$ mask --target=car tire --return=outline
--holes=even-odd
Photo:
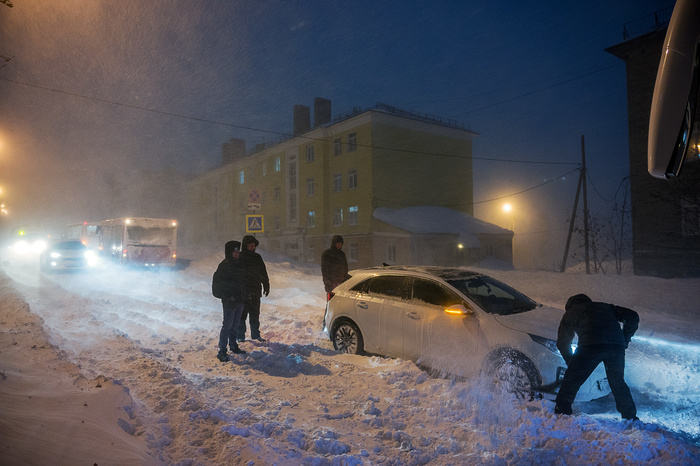
[[[529,358],[519,351],[509,348],[505,348],[498,351],[488,358],[485,370],[484,371],[486,375],[493,378],[494,384],[501,387],[508,392],[515,394],[518,398],[531,400],[543,397],[538,391],[542,383],[542,380],[538,370]]]
[[[356,325],[352,321],[344,320],[334,326],[332,334],[332,339],[335,350],[342,353],[355,354],[363,354],[364,350],[364,346],[362,334]]]

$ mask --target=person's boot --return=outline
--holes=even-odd
[[[216,357],[217,357],[218,360],[222,362],[227,362],[229,361],[229,357],[225,349],[221,350],[220,350]]]
[[[237,354],[248,354],[243,350],[239,348],[241,347],[236,346],[235,346],[231,348],[232,353]]]

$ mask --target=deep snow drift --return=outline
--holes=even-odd
[[[241,345],[249,354],[233,356],[227,364],[214,359],[221,318],[220,302],[211,296],[209,280],[224,251],[210,250],[180,254],[193,260],[184,269],[161,273],[107,268],[93,273],[40,275],[35,264],[4,264],[0,279],[1,320],[4,340],[0,352],[0,401],[8,399],[11,390],[14,409],[0,411],[0,419],[10,416],[22,426],[0,432],[0,448],[14,460],[31,462],[51,453],[63,463],[83,463],[106,457],[117,463],[136,461],[173,464],[625,464],[643,463],[698,464],[700,449],[700,330],[697,325],[700,279],[666,280],[647,277],[564,274],[540,271],[485,271],[544,304],[561,307],[571,294],[585,292],[595,299],[631,307],[641,314],[641,326],[627,353],[627,378],[643,422],[621,422],[611,397],[587,403],[575,403],[573,417],[555,417],[551,400],[524,402],[493,389],[489,381],[456,381],[432,378],[409,361],[337,354],[321,329],[324,295],[318,268],[301,266],[265,254],[273,291],[262,303],[261,328],[269,344],[246,342]],[[57,445],[72,428],[79,432],[80,417],[61,414],[66,392],[55,389],[60,377],[39,372],[38,363],[58,360],[87,397],[110,393],[84,402],[84,406],[109,405],[93,417],[82,412],[82,423],[92,423],[94,451]],[[44,382],[33,385],[32,399],[43,398],[43,412],[59,429],[43,432],[41,441],[23,449],[22,439],[39,417],[28,412],[32,406],[12,383],[31,372]],[[50,358],[39,358],[41,327],[31,327],[31,311],[57,352]],[[11,358],[32,360],[10,370]]]

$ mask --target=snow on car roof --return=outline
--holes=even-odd
[[[422,273],[432,275],[447,280],[467,278],[483,275],[481,273],[459,267],[430,266],[428,265],[396,265],[386,266],[378,266],[355,270],[354,272],[365,272],[388,271]],[[349,272],[352,276],[353,271]]]

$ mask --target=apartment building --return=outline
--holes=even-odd
[[[388,263],[426,263],[425,254],[416,255],[416,232],[376,218],[376,209],[401,209],[418,206],[444,208],[470,216],[473,212],[472,140],[478,135],[457,122],[430,115],[419,114],[380,104],[368,109],[356,109],[331,119],[330,100],[317,98],[314,103],[314,123],[311,127],[311,108],[300,105],[294,106],[294,134],[246,151],[246,142],[235,138],[224,144],[222,150],[222,166],[195,179],[188,184],[188,204],[186,219],[181,222],[188,242],[222,242],[248,234],[254,234],[265,250],[304,262],[319,263],[322,251],[327,248],[333,235],[340,234],[345,238],[345,251],[352,268]],[[479,241],[469,242],[471,253],[451,256],[453,265],[468,263],[491,254],[512,259],[512,231],[498,229],[493,232],[500,240],[483,247]],[[458,248],[459,233],[448,223],[434,226],[434,243],[442,243],[447,250]],[[504,244],[505,251],[495,250],[492,244]]]

